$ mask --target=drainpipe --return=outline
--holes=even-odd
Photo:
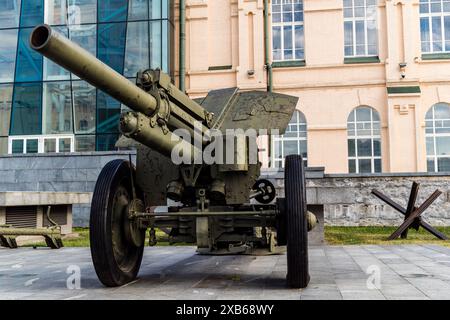
[[[268,92],[272,92],[273,90],[273,73],[272,66],[270,62],[270,40],[269,33],[270,35],[269,28],[269,0],[264,0],[264,31],[265,61],[265,67],[267,71],[267,88]]]
[[[179,0],[179,16],[180,14],[179,21],[179,59],[179,87],[180,91],[185,92],[186,88],[185,87],[185,81],[186,73],[185,60],[186,38],[186,0]]]

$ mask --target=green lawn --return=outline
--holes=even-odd
[[[450,241],[443,241],[439,240],[422,228],[418,231],[413,230],[409,230],[408,239],[406,240],[400,239],[393,241],[388,241],[387,238],[397,229],[394,227],[331,227],[325,226],[325,239],[328,245],[349,245],[372,244],[381,244],[385,245],[396,244],[438,244],[450,247]],[[450,227],[438,227],[437,229],[450,237]]]
[[[388,236],[397,228],[391,227],[333,227],[325,226],[325,240],[328,245],[346,245],[377,244],[387,245],[400,244],[438,244],[450,247],[450,241],[442,241],[438,240],[432,235],[420,228],[419,232],[413,230],[409,230],[409,235],[407,240],[403,240],[387,241]],[[85,228],[74,228],[74,234],[78,235],[64,238],[63,241],[65,247],[89,247],[89,229]],[[157,229],[157,236],[159,240],[158,246],[165,246],[169,245],[167,235],[161,231]],[[450,237],[450,227],[438,227],[437,229]],[[45,246],[44,242],[26,245],[35,247]],[[147,238],[146,243],[149,243]]]

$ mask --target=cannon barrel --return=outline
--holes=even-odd
[[[157,105],[157,100],[153,97],[111,68],[93,56],[88,52],[57,32],[49,26],[44,24],[36,27],[33,31],[30,37],[30,47],[41,54],[99,89],[100,89],[135,111],[140,112],[146,115],[151,115],[156,111]]]
[[[31,48],[109,95],[136,112],[135,116],[128,114],[122,115],[121,124],[121,130],[124,135],[137,141],[169,157],[171,151],[176,144],[177,137],[169,130],[186,129],[192,134],[196,128],[196,121],[201,123],[201,130],[204,134],[209,128],[205,125],[209,115],[204,109],[175,87],[167,79],[163,80],[170,94],[168,99],[162,99],[151,94],[142,89],[79,46],[57,32],[45,23],[34,28],[30,36],[29,43]],[[183,150],[197,151],[191,144],[185,142],[181,144]],[[151,125],[152,120],[164,120],[165,125]],[[151,73],[143,75],[153,82]],[[137,128],[129,129],[132,124],[140,124]],[[134,119],[140,119],[138,123]]]

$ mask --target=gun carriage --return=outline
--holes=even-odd
[[[170,77],[159,70],[145,70],[137,74],[136,85],[45,24],[35,28],[30,37],[30,47],[111,96],[133,110],[122,114],[120,121],[121,138],[118,143],[122,146],[135,146],[137,150],[136,167],[130,161],[115,160],[107,164],[100,173],[93,195],[90,222],[90,240],[93,262],[100,281],[107,286],[121,286],[135,279],[139,271],[148,229],[150,246],[157,243],[155,228],[167,230],[171,243],[195,243],[200,253],[250,253],[260,248],[273,252],[287,244],[287,281],[289,286],[297,288],[306,287],[309,281],[307,235],[316,219],[307,215],[304,167],[301,156],[294,155],[286,157],[285,182],[285,198],[276,198],[274,185],[266,180],[259,180],[261,164],[257,160],[258,150],[254,151],[258,136],[244,134],[250,129],[284,133],[296,107],[299,98],[281,94],[257,91],[244,92],[234,88],[211,91],[204,99],[192,100],[172,84]],[[210,163],[202,156],[214,142],[227,146],[213,153],[215,161]],[[167,208],[162,212],[156,208]],[[174,156],[182,161],[174,161]],[[232,139],[229,132],[233,129]]]

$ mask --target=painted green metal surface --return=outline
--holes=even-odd
[[[417,93],[421,93],[421,89],[420,86],[405,86],[403,87],[389,87],[387,88],[388,94],[402,94]]]
[[[432,54],[422,54],[422,60],[446,60],[450,59],[450,53],[436,53]]]
[[[272,65],[273,68],[281,68],[298,67],[302,67],[306,66],[306,62],[303,60],[294,60],[292,61],[281,61],[273,62]]]
[[[380,61],[379,57],[378,56],[375,56],[371,57],[348,57],[344,59],[344,64],[356,64],[373,63],[379,63]]]
[[[227,70],[231,70],[232,68],[232,66],[230,65],[226,65],[222,66],[210,66],[208,69],[208,71],[214,71]]]

